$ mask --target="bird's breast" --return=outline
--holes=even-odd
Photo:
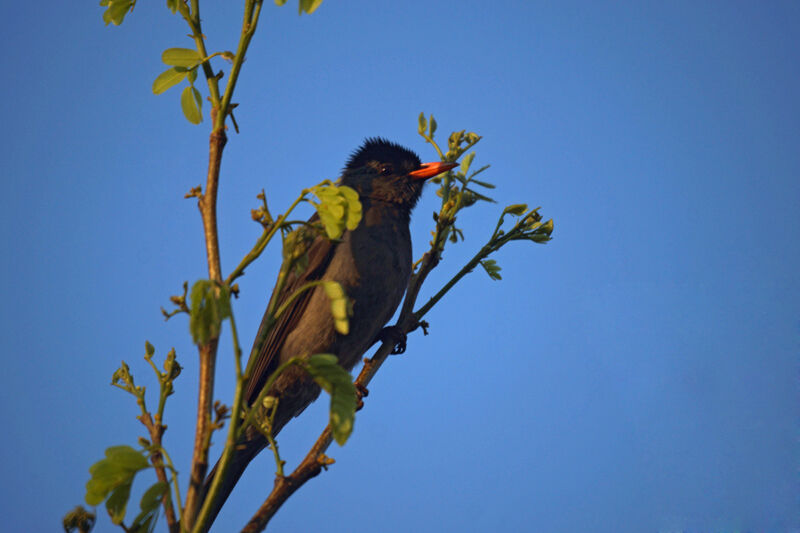
[[[411,243],[407,219],[384,214],[380,218],[366,216],[357,229],[347,233],[339,247],[344,248],[340,254],[338,249],[333,259],[330,272],[333,278],[342,284],[352,304],[352,314],[349,334],[338,338],[337,343],[338,355],[343,366],[350,368],[357,362],[395,312],[404,294],[411,271]]]

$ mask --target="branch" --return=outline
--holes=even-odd
[[[199,504],[198,499],[208,467],[208,454],[210,437],[216,355],[218,344],[218,338],[211,338],[205,344],[198,346],[199,356],[199,372],[198,403],[196,421],[196,427],[189,488],[187,492],[184,519],[184,528],[191,531]],[[214,281],[222,281],[216,215],[216,204],[222,152],[227,139],[223,126],[213,131],[210,137],[209,165],[205,192],[197,200],[203,223],[207,255],[209,278]]]
[[[138,418],[147,429],[150,435],[153,451],[151,453],[150,460],[154,467],[158,480],[168,485],[169,483],[165,470],[165,466],[162,454],[162,438],[165,428],[158,420],[154,421],[149,412],[144,411]],[[180,527],[170,496],[169,490],[166,490],[162,498],[162,505],[164,509],[165,517],[170,533],[178,533]]]
[[[220,461],[220,469],[202,505],[192,526],[186,525],[186,531],[194,530],[201,531],[205,529],[205,524],[209,519],[211,504],[226,471],[233,453],[238,421],[241,419],[241,412],[243,388],[243,378],[241,366],[241,358],[242,352],[239,345],[236,324],[232,312],[230,318],[235,357],[236,377],[237,385],[229,424],[228,433],[224,454]],[[207,462],[208,442],[205,448],[206,453],[205,457]],[[201,485],[204,481],[204,476],[201,480]]]
[[[203,222],[208,264],[209,280],[222,282],[221,266],[219,250],[216,211],[217,196],[222,155],[227,139],[225,131],[225,121],[232,106],[231,101],[240,70],[249,44],[255,31],[263,0],[246,0],[242,33],[224,94],[220,100],[216,76],[214,76],[207,60],[203,64],[204,72],[208,80],[212,98],[212,115],[213,125],[210,137],[209,165],[205,192],[197,199]],[[211,418],[214,384],[215,362],[219,338],[213,338],[199,347],[200,363],[196,428],[189,489],[187,495],[183,527],[190,531],[194,524],[199,505],[198,499],[208,467],[208,454],[212,425]],[[191,28],[200,54],[207,57],[200,24],[199,1],[191,0],[192,13],[190,17],[185,17]]]

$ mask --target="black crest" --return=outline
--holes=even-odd
[[[388,162],[392,162],[407,161],[412,163],[412,168],[417,168],[421,165],[421,161],[417,155],[412,151],[398,144],[379,137],[367,138],[362,146],[352,153],[346,165],[346,170],[354,170],[365,166],[369,161]]]

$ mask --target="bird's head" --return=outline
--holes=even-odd
[[[361,197],[397,204],[410,211],[418,201],[425,181],[429,178],[453,168],[456,163],[422,163],[417,155],[411,150],[381,138],[369,138],[351,156],[343,172],[341,183],[355,189]]]

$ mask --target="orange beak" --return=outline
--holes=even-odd
[[[423,163],[420,168],[409,173],[409,176],[416,180],[421,179],[427,179],[447,171],[457,166],[457,163],[435,162],[430,163]]]

